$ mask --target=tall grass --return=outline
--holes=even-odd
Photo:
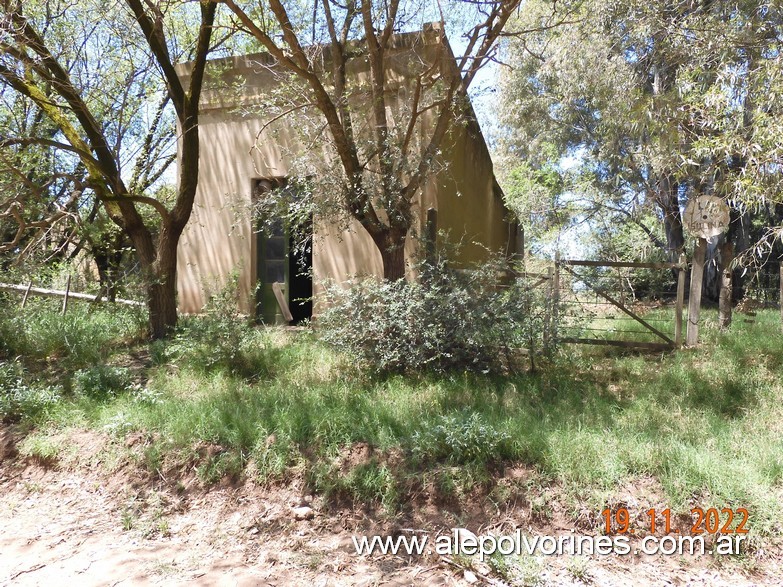
[[[550,369],[535,375],[488,377],[468,374],[374,377],[361,373],[307,333],[288,335],[272,329],[246,331],[242,340],[255,350],[240,360],[241,370],[219,360],[210,369],[184,354],[157,348],[158,364],[148,369],[145,385],[134,391],[108,396],[83,395],[66,398],[47,410],[49,426],[91,426],[122,437],[132,431],[147,432],[152,439],[146,454],[148,467],[175,470],[181,463],[195,463],[205,483],[247,471],[268,482],[303,479],[316,491],[399,507],[415,489],[435,477],[443,490],[458,494],[467,487],[489,483],[509,463],[523,463],[537,470],[542,483],[556,484],[563,498],[585,501],[598,512],[600,500],[642,477],[657,480],[670,507],[688,513],[690,505],[750,508],[754,529],[767,535],[780,530],[783,465],[783,340],[775,312],[760,312],[756,324],[736,324],[729,333],[718,333],[713,314],[705,311],[704,344],[698,349],[662,354],[619,354],[604,350],[567,348]]]
[[[107,358],[111,352],[140,338],[144,331],[144,318],[140,310],[119,306],[72,303],[64,316],[61,312],[61,302],[48,299],[31,299],[24,310],[8,299],[3,299],[0,303],[0,353],[10,357],[18,356],[27,362],[58,361],[68,368],[79,368],[95,364]]]
[[[0,296],[0,421],[11,422],[22,419],[29,425],[45,418],[63,399],[63,394],[71,389],[73,379],[88,381],[91,370],[98,368],[114,353],[141,339],[144,331],[144,318],[138,310],[123,307],[101,306],[73,303],[63,316],[60,303],[54,300],[31,299],[23,310],[18,305],[18,300]]]

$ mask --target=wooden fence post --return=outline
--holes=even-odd
[[[560,254],[558,250],[555,254],[555,262],[553,280],[552,286],[553,290],[552,307],[551,324],[552,322],[551,331],[552,342],[557,345],[559,312],[559,301],[560,297],[559,293],[560,287]]]
[[[699,320],[702,292],[702,286],[707,247],[707,240],[703,238],[697,238],[697,242],[694,250],[694,255],[691,273],[691,279],[689,299],[688,318],[686,341],[686,346],[694,346],[698,344],[699,330]]]
[[[684,297],[685,289],[685,273],[687,269],[687,260],[685,254],[681,252],[679,259],[680,268],[678,269],[677,294],[675,312],[675,343],[678,348],[682,346],[683,340],[682,334],[683,318]]]
[[[68,275],[63,303],[61,313],[63,316],[66,314],[67,310],[70,291],[71,283],[71,275]]]
[[[552,317],[551,306],[548,318],[544,321],[543,342],[544,349],[548,347],[550,339],[550,333],[552,325],[551,315]],[[554,271],[552,265],[547,268],[547,279],[549,282],[549,292],[548,296],[550,303],[553,298],[554,292],[553,286],[554,282]]]
[[[31,280],[28,285],[23,297],[21,305],[21,308],[24,309],[26,305],[32,286],[32,280]]]

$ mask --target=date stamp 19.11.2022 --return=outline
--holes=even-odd
[[[642,521],[632,519],[628,509],[622,506],[616,509],[608,508],[602,510],[601,514],[604,520],[604,534],[623,534],[638,535],[645,534],[654,535],[659,533],[668,534],[689,534],[693,535],[708,534],[746,534],[750,531],[747,526],[749,515],[748,510],[742,507],[734,508],[704,508],[696,507],[691,509],[691,520],[682,527],[682,519],[679,523],[673,522],[672,513],[669,508],[658,510],[651,508],[645,512],[647,516],[641,516]],[[644,517],[648,520],[645,525]]]

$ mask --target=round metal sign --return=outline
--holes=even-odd
[[[714,196],[702,195],[690,200],[685,210],[683,220],[685,229],[695,236],[707,239],[721,234],[728,229],[730,220],[730,211],[726,203],[720,198]]]

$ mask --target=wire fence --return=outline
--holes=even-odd
[[[648,348],[677,347],[682,343],[689,299],[686,289],[687,265],[682,257],[679,263],[628,263],[601,261],[558,260],[544,272],[526,274],[529,286],[545,288],[552,301],[552,327],[560,341]],[[754,322],[756,309],[780,309],[783,294],[778,275],[768,272],[763,275],[750,275],[733,294],[741,299],[735,300],[734,311],[743,315],[739,319],[746,323]]]

